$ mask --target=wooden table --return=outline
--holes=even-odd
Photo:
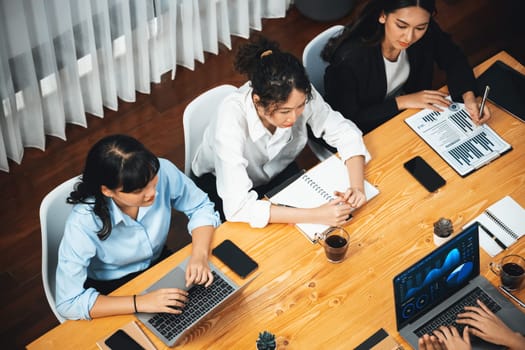
[[[465,178],[461,178],[404,123],[404,118],[416,111],[406,111],[365,136],[365,141],[373,158],[367,167],[366,178],[380,189],[380,195],[358,211],[347,227],[352,237],[348,257],[341,265],[328,263],[320,245],[310,243],[291,225],[273,224],[263,229],[252,229],[247,224],[225,223],[217,230],[213,245],[229,237],[258,261],[260,274],[238,299],[207,318],[186,340],[185,349],[254,349],[259,331],[268,330],[276,334],[279,349],[352,349],[382,327],[403,344],[407,345],[396,332],[392,279],[397,273],[434,249],[432,234],[434,222],[441,217],[451,218],[456,232],[487,207],[506,195],[510,195],[525,207],[525,125],[489,103],[494,117],[489,123],[503,138],[512,144],[513,150]],[[97,349],[95,342],[135,318],[132,314],[86,321],[68,321],[56,327],[28,345],[28,349]],[[435,193],[429,193],[407,173],[401,164],[416,155],[420,155],[446,179],[447,184]],[[127,295],[140,292],[189,255],[191,249],[187,247],[117,290],[114,295]],[[503,51],[476,68],[476,75],[486,69],[493,61],[500,59],[524,73],[525,68]],[[487,268],[491,258],[481,249],[481,273],[497,285],[499,279]],[[509,253],[525,254],[525,238],[494,259]],[[212,261],[238,283],[243,282],[213,256]],[[151,333],[142,327],[159,349],[167,348]],[[525,300],[525,289],[517,295]]]

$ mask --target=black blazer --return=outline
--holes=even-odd
[[[341,45],[337,50],[332,61],[326,69],[324,76],[326,100],[334,109],[342,113],[345,117],[354,121],[363,132],[367,133],[388,120],[400,112],[395,101],[395,95],[385,100],[387,85],[385,68],[380,44],[373,46],[367,46],[355,40],[349,40]],[[428,30],[420,40],[408,48],[407,52],[410,68],[410,74],[402,90],[406,94],[432,88],[434,62],[446,72],[448,87],[453,100],[461,102],[463,93],[470,91],[476,92],[475,78],[466,57],[458,46],[451,40],[450,35],[442,31],[435,21],[431,20]]]

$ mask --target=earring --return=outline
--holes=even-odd
[[[379,19],[379,21],[381,24],[385,24],[386,20],[386,16],[382,15]]]

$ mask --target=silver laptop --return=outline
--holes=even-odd
[[[417,349],[418,338],[424,334],[430,334],[435,329],[442,325],[453,325],[457,314],[462,312],[465,305],[476,305],[476,299],[480,299],[512,329],[521,333],[525,334],[525,314],[519,310],[509,301],[484,277],[480,275],[480,266],[478,228],[478,224],[474,223],[455,236],[450,240],[410,267],[396,276],[393,280],[397,328],[400,334],[412,347]],[[472,349],[500,349],[496,345],[488,343],[471,335]],[[451,316],[446,320],[445,314],[451,309]],[[462,326],[458,325],[461,332]]]
[[[241,286],[239,286],[232,281],[210,262],[210,267],[214,276],[214,281],[208,288],[197,284],[186,288],[185,272],[189,257],[179,265],[172,270],[157,282],[143,292],[148,292],[162,288],[176,288],[187,290],[189,294],[189,301],[183,309],[181,314],[157,313],[138,313],[137,316],[139,320],[169,347],[179,343],[184,337],[195,326],[206,316],[230,299],[238,295],[257,275]]]

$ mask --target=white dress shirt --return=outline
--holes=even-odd
[[[265,128],[257,113],[252,98],[252,89],[248,81],[235,92],[225,98],[218,108],[217,117],[211,121],[204,133],[202,142],[197,150],[192,163],[192,169],[195,175],[200,176],[211,172],[217,177],[217,193],[222,198],[225,217],[228,221],[247,222],[253,227],[263,227],[268,224],[270,215],[270,202],[266,200],[258,200],[258,195],[253,188],[267,183],[294,161],[306,144],[308,139],[306,123],[310,126],[316,137],[323,137],[328,144],[336,148],[343,161],[354,156],[365,156],[365,162],[371,158],[363,142],[362,133],[354,123],[344,118],[340,113],[333,110],[312,86],[312,99],[306,103],[303,113],[290,128],[277,128],[273,134]]]
[[[387,83],[387,87],[386,98],[396,94],[403,86],[406,82],[409,76],[410,72],[410,67],[406,50],[401,50],[401,51],[396,61],[390,61],[384,57],[383,58],[385,64],[385,68]]]

